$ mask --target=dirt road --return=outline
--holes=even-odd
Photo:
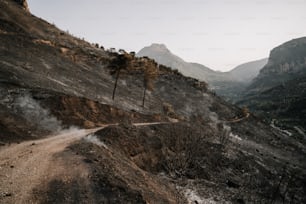
[[[68,181],[74,177],[81,177],[85,180],[88,179],[89,170],[82,160],[76,155],[72,155],[72,153],[63,157],[62,153],[71,143],[97,131],[108,126],[113,126],[119,124],[109,124],[102,127],[93,129],[72,129],[63,131],[56,135],[48,137],[43,139],[24,142],[19,144],[15,144],[3,147],[0,150],[0,203],[37,203],[36,199],[32,197],[33,191],[38,186],[53,179],[60,178]],[[132,125],[139,126],[153,125],[160,124],[165,124],[158,122],[154,122],[150,123],[136,123]],[[61,153],[61,156],[56,156]]]
[[[54,156],[65,149],[71,143],[87,135],[95,132],[102,128],[97,128],[93,129],[72,129],[64,131],[55,136],[54,136],[39,140],[25,142],[4,147],[0,151],[0,203],[36,203],[29,198],[32,192],[33,188],[41,183],[50,179],[50,177],[56,176],[61,170],[57,160]]]

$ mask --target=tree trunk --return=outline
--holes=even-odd
[[[143,108],[145,103],[146,91],[147,87],[146,86],[144,87],[143,98],[142,102],[142,106]]]
[[[120,72],[120,70],[118,70],[116,74],[116,77],[114,87],[112,96],[112,100],[114,100],[115,96],[116,89],[117,87],[117,83],[119,78]]]

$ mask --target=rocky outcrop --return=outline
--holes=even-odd
[[[303,38],[294,39],[283,44],[273,49],[270,53],[268,62],[260,72],[260,73],[253,83],[248,89],[254,89],[258,88],[263,89],[268,89],[295,78],[305,74],[306,72],[306,37],[301,37]]]

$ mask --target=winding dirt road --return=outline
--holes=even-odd
[[[69,155],[65,158],[55,156],[58,154],[62,153],[71,143],[108,126],[113,126],[119,124],[109,124],[102,127],[93,129],[73,129],[62,131],[57,135],[38,140],[29,141],[18,144],[2,147],[0,150],[0,203],[21,203],[37,203],[36,199],[32,197],[33,190],[42,184],[59,177],[69,182],[70,177],[81,177],[86,180],[90,171],[77,155]],[[139,126],[153,125],[160,124],[165,124],[158,122],[151,123],[136,123],[132,125]]]

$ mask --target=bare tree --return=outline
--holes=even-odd
[[[128,70],[128,69],[130,65],[131,57],[127,54],[122,54],[117,56],[112,62],[111,69],[112,67],[111,74],[114,75],[115,75],[115,82],[112,95],[112,100],[114,100],[117,87],[118,80],[122,71],[124,70]]]
[[[145,103],[145,99],[147,90],[153,91],[154,87],[154,82],[155,80],[158,76],[158,68],[157,63],[153,60],[150,59],[146,60],[146,61],[144,73],[144,77],[143,79],[144,87],[142,103],[142,107],[144,107]]]

